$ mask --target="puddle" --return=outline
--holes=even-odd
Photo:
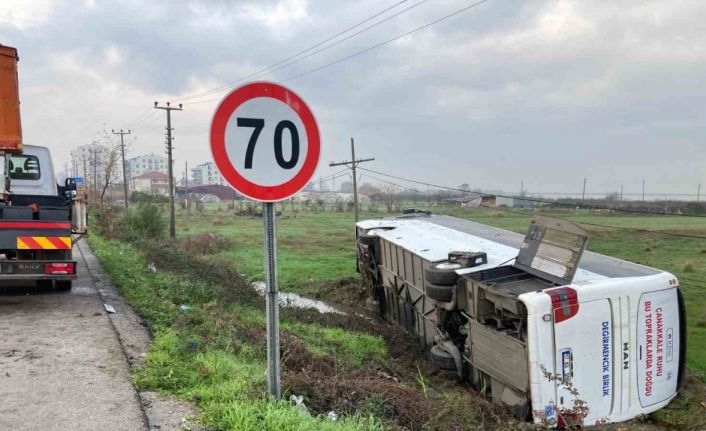
[[[278,292],[279,302],[280,305],[288,307],[307,308],[313,308],[317,310],[321,313],[326,313],[345,314],[345,313],[329,305],[322,301],[306,298],[295,293],[283,292]],[[266,288],[264,282],[254,282],[253,285],[254,289],[264,296]]]

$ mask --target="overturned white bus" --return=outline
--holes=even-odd
[[[506,407],[517,417],[550,426],[581,425],[622,421],[665,407],[676,395],[684,374],[686,341],[684,304],[676,277],[667,272],[599,254],[584,251],[589,233],[570,222],[536,215],[526,236],[457,218],[417,213],[398,217],[357,222],[358,268],[370,293],[369,304],[417,336],[426,347],[432,360]]]

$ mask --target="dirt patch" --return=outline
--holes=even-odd
[[[2,357],[6,357],[8,358],[16,356],[20,353],[20,351],[15,349],[11,349],[11,350],[0,351],[0,356]]]
[[[380,336],[386,343],[390,359],[385,365],[371,360],[356,370],[344,370],[336,357],[312,355],[302,342],[289,334],[283,334],[282,342],[284,373],[284,389],[291,393],[304,396],[307,407],[317,414],[359,412],[365,415],[371,414],[386,419],[394,429],[412,430],[431,429],[466,429],[480,427],[488,429],[515,429],[524,425],[512,419],[501,409],[475,393],[469,386],[461,384],[427,360],[424,351],[414,338],[397,326],[389,324],[375,315],[364,312],[364,296],[358,297],[359,286],[349,278],[328,286],[328,290],[318,296],[331,300],[330,295],[348,298],[337,304],[347,315],[321,314],[314,310],[283,308],[281,312],[284,318],[331,327],[337,327],[352,331],[370,333]],[[347,288],[354,290],[346,295]]]

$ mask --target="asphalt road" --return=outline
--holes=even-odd
[[[191,413],[188,406],[150,394],[139,394],[131,384],[130,365],[139,364],[149,343],[149,335],[139,319],[119,297],[103,274],[99,264],[86,245],[82,242],[74,250],[74,259],[79,262],[77,279],[71,292],[40,291],[25,287],[0,288],[0,430],[24,431],[79,430],[158,430],[180,429],[185,416]],[[104,307],[105,301],[114,306],[118,313],[108,314]]]

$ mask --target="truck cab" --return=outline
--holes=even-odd
[[[8,285],[21,281],[32,281],[41,286],[52,286],[59,290],[70,290],[72,282],[76,277],[76,263],[72,258],[73,232],[71,219],[73,195],[70,187],[58,187],[55,180],[52,162],[49,150],[44,147],[26,145],[21,154],[4,154],[4,159],[9,187],[5,192],[3,201],[0,205],[0,284]]]
[[[15,284],[19,281],[35,282],[41,285],[51,285],[60,290],[70,290],[72,281],[76,276],[76,263],[72,258],[73,233],[85,233],[85,201],[76,197],[76,184],[69,180],[62,186],[57,185],[49,148],[23,144],[20,117],[17,65],[18,55],[14,48],[0,45],[0,171],[2,175],[0,182],[0,285]]]

